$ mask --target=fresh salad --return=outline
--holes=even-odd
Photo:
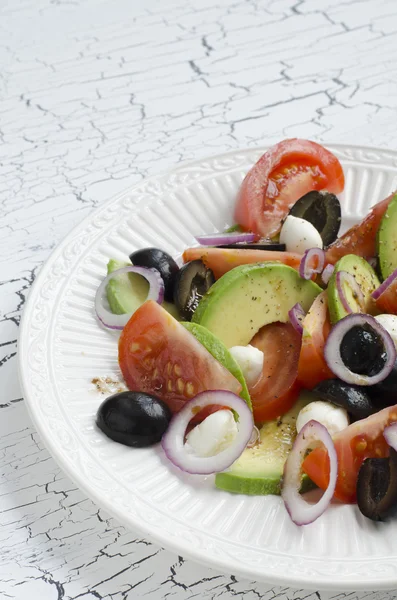
[[[357,503],[361,513],[372,520],[385,520],[397,509],[397,193],[374,205],[366,218],[338,238],[343,214],[343,199],[338,199],[344,188],[344,173],[338,158],[313,141],[290,139],[279,143],[266,152],[248,172],[235,199],[235,225],[225,232],[197,235],[198,246],[184,249],[182,267],[160,247],[135,250],[124,263],[109,259],[108,274],[97,291],[95,303],[97,317],[104,327],[121,332],[118,344],[118,361],[128,390],[111,395],[99,407],[95,423],[111,440],[137,448],[161,443],[165,456],[179,469],[191,474],[214,475],[215,486],[230,493],[263,495],[280,493],[293,522],[301,526],[312,522],[322,514],[333,498],[345,503]],[[307,500],[304,493],[318,486],[324,493],[316,504]]]

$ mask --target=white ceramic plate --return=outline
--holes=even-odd
[[[178,257],[187,246],[194,244],[194,235],[223,230],[232,223],[234,198],[245,173],[263,152],[263,148],[229,153],[179,167],[165,175],[149,179],[104,204],[77,227],[59,246],[42,269],[34,285],[24,312],[19,343],[19,365],[25,398],[35,425],[45,443],[62,468],[92,499],[126,525],[168,548],[223,572],[276,584],[318,589],[368,590],[395,588],[397,584],[397,521],[379,525],[366,520],[354,506],[334,505],[314,524],[300,528],[292,524],[279,497],[245,497],[216,490],[211,477],[185,476],[179,473],[164,459],[161,449],[129,449],[106,439],[94,426],[95,411],[103,398],[90,381],[99,376],[120,377],[117,361],[117,336],[99,327],[94,314],[93,299],[110,257],[122,259],[138,247],[157,246]],[[397,187],[397,153],[350,146],[330,146],[342,162],[346,177],[343,210],[345,228],[367,212],[368,208]]]

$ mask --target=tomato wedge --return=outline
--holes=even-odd
[[[344,187],[344,174],[339,160],[329,151],[315,142],[299,139],[287,139],[269,149],[250,170],[243,181],[238,195],[235,213],[235,219],[242,227],[267,237],[273,236],[280,230],[282,220],[287,214],[291,206],[301,197],[309,191],[326,189],[336,194],[342,192]]]
[[[397,420],[397,405],[385,409],[365,419],[356,422],[337,434],[333,438],[338,458],[338,478],[334,496],[343,502],[352,503],[356,501],[356,486],[359,468],[366,458],[383,458],[389,456],[389,448],[383,436],[383,432],[386,427]],[[327,489],[329,478],[329,460],[325,448],[317,448],[309,454],[303,463],[303,471],[322,489]]]
[[[321,381],[326,379],[333,378],[333,374],[326,364],[324,357],[324,349],[325,343],[331,328],[328,310],[327,293],[325,290],[315,299],[303,322],[303,328],[302,343],[298,367],[298,380],[306,389],[311,389]]]
[[[153,301],[147,301],[134,313],[123,330],[119,342],[119,362],[122,373],[128,388],[133,391],[140,391],[156,395],[166,402],[173,412],[179,411],[187,401],[200,392],[207,390],[221,389],[240,394],[241,386],[237,379],[210,354],[185,328],[157,303]]]
[[[183,254],[183,260],[185,263],[193,260],[199,259],[203,260],[204,264],[213,271],[215,278],[218,279],[227,272],[236,267],[241,265],[262,262],[280,262],[298,270],[302,255],[294,253],[263,250],[248,250],[232,249],[214,248],[198,247],[196,248],[188,248]]]
[[[326,263],[335,264],[339,259],[348,254],[354,254],[363,257],[367,259],[376,256],[377,252],[376,247],[376,238],[380,223],[390,203],[396,192],[393,192],[390,196],[375,205],[365,218],[359,223],[355,225],[347,231],[339,238],[335,242],[329,246],[326,252]]]
[[[395,279],[375,301],[377,307],[380,311],[385,313],[397,315],[397,279]]]
[[[295,330],[290,323],[275,322],[261,328],[249,343],[264,352],[264,364],[263,371],[258,381],[249,390],[252,402],[254,418],[256,422],[260,422],[274,419],[286,413],[293,405],[299,393],[300,386],[296,382],[301,341],[301,336]]]

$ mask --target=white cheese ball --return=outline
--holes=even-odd
[[[188,433],[186,437],[185,447],[195,455],[201,457],[209,457],[217,454],[228,447],[234,440],[238,432],[237,425],[233,413],[229,410],[220,410],[210,415]]]
[[[309,222],[303,219],[288,215],[284,222],[280,232],[280,242],[286,245],[286,251],[302,254],[307,250],[314,248],[323,248],[323,241],[317,229]]]
[[[397,316],[388,314],[382,314],[375,317],[375,318],[384,328],[391,336],[397,349]]]
[[[311,420],[317,421],[326,427],[331,436],[332,436],[346,428],[349,424],[349,418],[347,412],[344,408],[338,407],[327,402],[321,401],[314,401],[303,408],[299,413],[296,423],[297,432],[299,433],[304,426]]]
[[[248,386],[249,387],[253,386],[259,378],[263,369],[264,359],[264,355],[262,351],[250,345],[245,346],[235,346],[229,349],[229,351],[240,367]]]

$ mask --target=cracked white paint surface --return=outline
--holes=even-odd
[[[397,3],[393,0],[16,0],[0,2],[0,416],[0,597],[22,600],[101,599],[230,599],[259,600],[395,598],[395,593],[320,594],[276,588],[224,576],[138,539],[101,511],[65,477],[39,441],[26,413],[16,375],[16,341],[21,310],[31,284],[40,266],[62,237],[98,204],[147,175],[162,172],[178,162],[245,146],[276,142],[287,135],[396,148],[396,105]]]

